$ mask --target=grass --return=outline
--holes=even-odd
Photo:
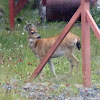
[[[0,22],[0,82],[1,86],[7,83],[10,83],[11,79],[17,79],[21,81],[16,85],[20,86],[23,85],[24,81],[26,81],[31,74],[39,63],[38,59],[36,58],[30,49],[28,45],[27,36],[29,35],[23,30],[26,21],[30,21],[35,23],[36,18],[40,19],[39,18],[37,10],[34,11],[30,10],[31,4],[32,3],[27,4],[17,17],[24,17],[24,19],[22,23],[20,25],[17,21],[16,24],[16,29],[13,31],[9,31],[5,30],[5,27],[9,27],[8,10],[8,0],[0,0],[1,4],[0,5],[4,10],[4,16]],[[81,51],[79,52],[75,51],[75,55],[79,60],[80,61],[79,68],[79,74],[77,74],[75,68],[74,69],[74,70],[71,77],[67,81],[67,74],[69,70],[69,64],[66,57],[56,58],[58,59],[53,59],[53,60],[55,67],[56,72],[59,78],[60,79],[58,83],[61,84],[65,85],[67,83],[71,85],[72,87],[76,84],[82,84],[82,60]],[[100,78],[99,80],[100,74],[100,45],[93,32],[91,30],[91,66],[92,80],[92,84],[96,84],[100,83]],[[55,36],[55,35],[60,33],[63,29],[66,24],[66,22],[53,22],[49,23],[46,23],[46,27],[42,26],[38,27],[38,31],[43,38],[48,37]],[[50,82],[56,83],[55,79],[52,74],[50,70],[49,72],[49,67],[47,64],[44,68],[44,80],[42,81],[38,80],[40,79],[38,78],[33,82],[41,82],[43,83],[48,82],[52,81]],[[6,95],[5,97],[5,93],[4,89],[1,89],[0,92],[0,96],[1,100],[15,100],[15,98],[20,98],[20,95],[18,94],[13,94],[17,91],[16,90],[12,91],[10,95]],[[81,38],[81,32],[80,23],[78,23],[74,25],[74,26],[71,30],[71,32],[75,33],[77,35]]]

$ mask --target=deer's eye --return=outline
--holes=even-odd
[[[35,31],[33,32],[30,33],[32,34],[37,34],[37,32]]]
[[[34,34],[36,32],[31,32],[31,34]]]

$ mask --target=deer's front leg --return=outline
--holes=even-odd
[[[39,76],[41,81],[42,79],[43,81],[43,75],[44,77],[43,72],[44,72],[43,69],[42,69]],[[40,61],[40,63],[43,58],[40,59],[39,57]]]
[[[56,74],[54,66],[50,58],[48,61],[48,63],[50,67],[50,69],[53,73],[57,80],[58,80],[58,78]]]

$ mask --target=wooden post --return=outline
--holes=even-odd
[[[88,10],[89,12],[90,8],[90,2],[87,1],[87,3],[85,0],[81,0],[81,25],[82,39],[82,63],[83,77],[83,86],[88,87],[92,86],[91,85],[91,73],[90,60],[91,62],[90,57],[90,26],[87,21],[87,16],[86,18],[87,14],[86,16],[86,10]]]
[[[42,0],[42,3],[45,7],[46,3],[46,0]]]
[[[15,26],[14,18],[15,14],[15,7],[14,0],[9,0],[9,12],[10,22],[10,26],[11,30],[13,30]]]
[[[15,26],[15,23],[14,19],[18,14],[27,2],[29,0],[19,0],[17,4],[15,6],[15,0],[9,0],[9,10],[10,24],[10,29],[13,30],[14,30]]]
[[[26,4],[28,0],[19,0],[15,7],[15,18],[21,10]]]

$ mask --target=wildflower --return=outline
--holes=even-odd
[[[11,61],[13,59],[9,57],[8,56],[8,60]]]
[[[28,65],[32,65],[32,63],[28,62]]]
[[[67,95],[71,94],[69,93],[65,94]]]
[[[66,87],[68,87],[70,85],[66,83]]]
[[[17,25],[20,26],[20,24]]]
[[[33,99],[33,97],[29,97],[29,99]]]
[[[23,62],[21,58],[20,61],[21,62]]]
[[[21,59],[17,61],[22,62],[24,61]]]
[[[18,91],[16,90],[14,90],[15,95]]]
[[[45,90],[48,90],[46,87]]]
[[[21,43],[20,47],[23,48],[23,45]]]
[[[22,35],[26,34],[24,33],[23,31]]]
[[[8,76],[5,77],[8,78]]]
[[[14,42],[15,45],[18,43]]]

